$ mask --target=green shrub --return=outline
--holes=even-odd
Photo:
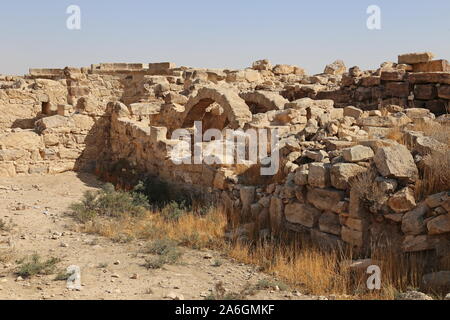
[[[145,211],[149,209],[148,199],[142,194],[135,192],[129,192],[115,191],[113,186],[110,184],[105,184],[101,190],[95,192],[93,191],[87,191],[80,202],[72,204],[69,208],[73,215],[82,222],[86,222],[92,220],[98,216],[102,216],[119,217],[128,214],[135,216],[142,215]]]
[[[264,280],[260,280],[255,286],[255,289],[260,290],[272,290],[276,288],[277,286],[281,291],[285,291],[289,289],[288,285],[280,281],[275,280],[271,279],[262,279]]]
[[[182,215],[186,214],[186,213],[188,209],[185,206],[183,202],[181,203],[175,202],[173,201],[168,204],[161,210],[161,214],[165,220],[170,221],[178,221]]]
[[[175,264],[181,258],[182,254],[178,247],[176,242],[168,239],[161,239],[155,241],[147,248],[147,252],[151,254],[157,255],[157,257],[153,257],[146,259],[144,266],[149,269],[157,269],[162,267],[166,264]]]
[[[57,258],[51,258],[47,260],[43,261],[41,257],[37,254],[33,254],[32,256],[25,258],[18,262],[19,266],[17,273],[20,277],[27,278],[38,274],[45,275],[53,274],[55,272],[56,266],[61,260]]]

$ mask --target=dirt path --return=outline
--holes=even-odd
[[[237,293],[247,284],[254,284],[268,276],[257,271],[255,267],[236,263],[216,252],[185,249],[181,263],[167,266],[158,270],[148,270],[142,266],[148,255],[141,252],[146,243],[135,241],[124,244],[111,242],[111,240],[74,231],[75,222],[64,213],[69,204],[80,199],[83,193],[87,190],[98,188],[101,184],[94,176],[85,174],[67,173],[61,175],[22,177],[0,180],[0,219],[14,225],[13,229],[0,231],[0,250],[12,252],[12,257],[6,261],[0,262],[0,299],[171,299],[167,296],[176,296],[186,299],[202,299],[210,294],[216,283],[222,281],[226,289]],[[17,268],[16,260],[37,252],[43,258],[55,257],[62,259],[57,268],[63,270],[70,265],[78,265],[81,269],[82,291],[68,291],[65,281],[54,281],[55,275],[39,276],[21,280],[14,273]],[[320,299],[320,297],[305,296],[295,292],[262,290],[250,299]],[[212,264],[218,259],[223,263],[217,267]]]

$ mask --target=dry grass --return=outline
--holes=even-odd
[[[169,239],[175,241],[181,245],[200,249],[205,248],[210,248],[219,249],[223,247],[224,243],[223,237],[227,223],[225,215],[218,209],[212,209],[207,215],[199,215],[191,212],[187,212],[176,220],[167,220],[157,212],[148,212],[141,217],[124,216],[116,219],[96,219],[85,224],[81,228],[83,232],[98,234],[111,239],[118,239],[122,238],[151,240],[158,239]]]
[[[406,145],[407,145],[407,141],[406,141],[404,132],[402,127],[398,127],[398,126],[390,129],[386,136],[387,139],[393,140],[401,144]]]
[[[352,253],[339,251],[325,252],[316,247],[308,240],[299,238],[291,239],[285,235],[280,237],[277,241],[265,242],[258,242],[226,241],[224,235],[228,223],[224,212],[218,209],[213,209],[206,215],[202,216],[188,212],[175,221],[167,221],[156,212],[150,212],[141,217],[128,217],[105,219],[97,219],[92,222],[84,224],[82,230],[86,232],[95,233],[113,239],[124,237],[147,240],[166,239],[174,241],[180,245],[197,249],[208,248],[222,251],[229,257],[239,262],[259,266],[261,270],[273,275],[291,287],[300,289],[303,293],[318,295],[335,295],[343,299],[394,299],[396,294],[411,287],[417,287],[422,274],[422,269],[417,260],[401,257],[397,254],[386,250],[374,250],[373,259],[378,262],[382,270],[382,290],[374,291],[368,291],[366,285],[367,275],[363,273],[348,272],[340,267],[343,260],[352,260]]]
[[[450,145],[450,125],[444,125],[437,123],[439,122],[434,122],[432,126],[428,124],[423,122],[418,122],[420,123],[416,123],[413,127],[412,130],[416,131],[420,131],[424,133],[425,136],[428,136],[433,138],[440,142],[445,144]]]
[[[421,168],[421,175],[419,181],[416,182],[416,199],[422,199],[429,195],[450,190],[450,150],[446,150],[442,152],[434,152],[424,157]]]
[[[413,129],[416,131],[421,131],[426,135],[448,146],[446,149],[433,151],[432,153],[424,157],[421,166],[421,175],[419,180],[416,184],[416,196],[418,199],[422,199],[428,195],[444,191],[450,190],[450,126],[436,123],[431,126],[423,123],[420,123],[415,125]]]

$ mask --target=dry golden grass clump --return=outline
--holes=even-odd
[[[334,295],[342,299],[393,299],[397,293],[412,287],[418,287],[423,270],[417,261],[401,257],[396,253],[392,253],[385,250],[373,250],[372,259],[382,268],[382,290],[369,291],[366,285],[367,275],[363,272],[350,271],[342,267],[345,262],[354,259],[352,253],[338,250],[334,251],[324,251],[313,245],[309,239],[298,237],[294,238],[286,234],[282,235],[276,240],[267,241],[249,240],[230,240],[225,237],[227,226],[227,218],[225,212],[219,208],[211,208],[206,214],[198,214],[190,211],[178,212],[176,219],[167,219],[167,213],[161,215],[161,211],[168,210],[164,208],[160,211],[149,211],[142,215],[122,215],[118,217],[110,217],[98,216],[81,225],[81,231],[98,234],[114,240],[127,241],[138,239],[154,242],[171,242],[177,245],[197,249],[207,248],[221,251],[230,258],[242,263],[257,265],[263,271],[284,283],[292,289],[296,288],[307,294],[322,295]],[[152,261],[148,264],[149,268],[159,267],[167,261]],[[171,205],[172,209],[177,206]]]

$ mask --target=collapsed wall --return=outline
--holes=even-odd
[[[447,130],[450,121],[445,112],[449,102],[450,73],[445,62],[431,61],[430,54],[414,54],[400,57],[398,64],[384,63],[379,70],[364,72],[355,67],[347,71],[342,62],[338,61],[326,67],[323,74],[308,77],[300,67],[285,65],[272,66],[268,60],[256,61],[252,67],[244,70],[222,70],[179,68],[170,63],[146,64],[94,64],[90,68],[32,69],[26,77],[0,77],[0,177],[33,174],[53,174],[71,170],[90,170],[102,174],[112,170],[118,162],[126,162],[130,173],[157,176],[169,182],[206,188],[220,195],[225,209],[230,216],[238,216],[242,226],[236,232],[244,237],[257,231],[261,236],[286,230],[308,234],[314,241],[328,248],[351,246],[367,254],[374,244],[394,247],[400,252],[432,252],[437,259],[448,259],[450,252],[450,199],[448,190],[422,198],[418,195],[419,183],[427,164],[424,160],[430,154],[448,161],[448,140],[432,137],[417,128],[433,127]],[[173,163],[173,153],[181,141],[171,136],[178,128],[193,133],[195,121],[200,121],[203,127],[202,134],[211,129],[219,130],[277,129],[279,142],[273,153],[279,153],[280,161],[276,175],[260,176],[261,163],[240,162],[206,164],[189,162]],[[201,142],[204,148],[221,142]],[[404,141],[395,138],[399,131]],[[181,159],[189,158],[189,151]],[[188,146],[195,148],[195,141]]]

